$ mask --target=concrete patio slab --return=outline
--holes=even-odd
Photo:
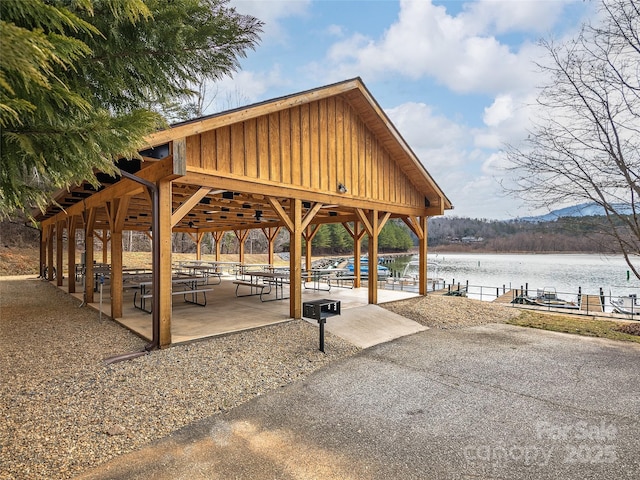
[[[391,312],[376,305],[366,305],[342,310],[341,315],[327,318],[325,327],[326,331],[338,336],[358,347],[366,348],[425,330],[428,328],[416,322]],[[315,320],[304,319],[310,322],[317,325]]]

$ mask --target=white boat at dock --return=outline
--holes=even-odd
[[[408,262],[405,267],[401,276],[389,276],[386,280],[386,288],[391,289],[413,290],[417,291],[418,287],[420,270],[420,261],[415,259]],[[438,277],[438,270],[439,264],[435,262],[427,262],[427,266],[428,274],[432,274],[436,276],[427,276],[427,284],[428,290],[435,290],[444,284],[444,280]]]
[[[511,303],[532,305],[553,308],[579,309],[580,305],[578,301],[572,301],[559,298],[556,292],[556,289],[552,287],[545,287],[542,289],[538,289],[535,296],[531,296],[526,294],[520,295],[515,298]]]
[[[614,311],[618,313],[630,315],[640,315],[640,300],[635,293],[629,295],[616,298],[611,298],[611,303]]]

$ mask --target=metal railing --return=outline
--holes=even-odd
[[[527,283],[516,288],[511,285],[494,286],[472,285],[467,282],[457,282],[453,279],[452,282],[444,282],[438,285],[441,293],[454,296],[464,296],[474,299],[491,302],[500,300],[504,303],[517,307],[593,316],[601,316],[640,321],[640,292],[627,295],[614,295],[610,293],[606,294],[601,287],[597,293],[585,293],[580,286],[574,292],[557,291],[553,288],[546,287],[540,288],[531,288]],[[635,286],[630,289],[640,290]],[[399,286],[399,291],[403,287]],[[387,284],[386,288],[390,288]]]

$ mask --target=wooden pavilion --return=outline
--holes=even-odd
[[[377,265],[378,233],[389,218],[401,218],[418,237],[422,277],[419,282],[419,294],[426,294],[427,217],[442,214],[453,206],[358,78],[182,123],[149,136],[139,159],[119,161],[122,176],[115,178],[98,173],[99,189],[85,183],[60,192],[45,212],[37,215],[41,228],[41,266],[48,266],[49,280],[54,269],[63,272],[63,234],[75,239],[76,229],[85,229],[86,279],[93,279],[94,236],[99,232],[109,236],[111,249],[111,317],[122,318],[122,231],[134,230],[149,232],[153,241],[154,301],[154,348],[171,345],[172,287],[171,232],[189,232],[196,242],[198,257],[204,232],[211,232],[216,242],[216,259],[220,254],[220,239],[225,232],[234,231],[240,244],[239,262],[243,261],[245,241],[250,230],[261,229],[269,241],[269,263],[273,263],[273,242],[281,227],[290,231],[290,317],[302,317],[302,241],[306,242],[307,252],[321,223],[342,223],[354,239],[355,274],[359,273],[360,246],[364,233],[369,237],[369,264]],[[68,241],[68,292],[76,293],[75,269],[76,261],[75,242]],[[368,303],[377,304],[377,269],[369,270]],[[93,302],[94,287],[89,280],[84,287],[86,301]],[[310,269],[310,255],[306,255],[306,267]],[[62,275],[57,275],[57,283],[62,286]]]

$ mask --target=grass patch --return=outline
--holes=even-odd
[[[596,320],[591,318],[549,314],[529,311],[525,311],[517,317],[509,320],[506,323],[513,325],[528,327],[580,335],[640,343],[640,336],[636,334],[630,334],[620,331],[629,325],[623,322],[619,322],[604,320]]]

